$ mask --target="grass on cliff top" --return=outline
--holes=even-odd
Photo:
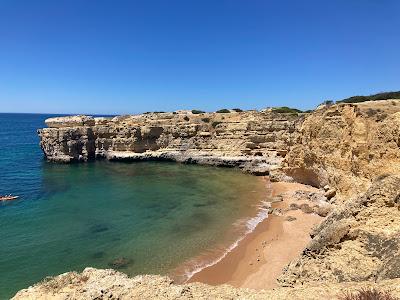
[[[400,91],[397,91],[393,92],[385,92],[371,95],[367,96],[353,96],[336,102],[339,103],[358,103],[368,101],[386,100],[389,99],[400,99]]]
[[[291,107],[282,106],[284,107],[276,107],[272,108],[272,111],[278,113],[302,113],[302,111],[298,109],[294,108],[289,108]]]

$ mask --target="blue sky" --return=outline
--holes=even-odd
[[[308,109],[327,99],[335,100],[358,94],[369,94],[382,91],[400,90],[400,0],[315,0],[291,1],[225,0],[105,1],[63,0],[39,1],[0,0],[0,112],[33,112],[111,114],[198,108],[211,111],[221,108],[259,109],[264,107],[285,105]]]

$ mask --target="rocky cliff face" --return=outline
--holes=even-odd
[[[102,158],[113,160],[128,160],[161,159],[208,164],[234,166],[251,169],[255,172],[261,168],[266,172],[273,166],[279,165],[282,159],[293,144],[296,129],[303,119],[297,115],[260,112],[209,113],[195,114],[188,112],[178,112],[176,113],[154,113],[130,116],[123,116],[112,118],[95,118],[83,116],[52,118],[45,121],[48,127],[38,131],[41,140],[40,144],[48,160],[60,162],[85,161]]]
[[[309,115],[299,128],[297,142],[290,149],[284,163],[284,170],[297,181],[321,187],[328,184],[335,187],[344,196],[356,195],[365,191],[376,177],[386,174],[400,174],[400,100],[368,102],[357,104],[345,104],[337,105],[317,111]]]
[[[343,205],[339,205],[311,234],[313,238],[300,257],[289,265],[278,280],[282,286],[292,286],[320,282],[343,282],[376,281],[388,279],[400,278],[400,176],[393,176],[379,177],[364,195],[346,201]]]
[[[108,118],[95,118],[83,116],[52,118],[45,121],[48,127],[38,131],[41,140],[40,144],[48,160],[60,162],[84,161],[103,158],[111,160],[170,160],[183,162],[230,166],[236,166],[260,174],[267,174],[272,169],[282,167],[283,171],[297,181],[319,187],[329,185],[337,189],[340,195],[349,196],[365,191],[375,177],[385,174],[400,174],[400,103],[399,99],[352,104],[342,104],[320,109],[310,114],[302,115],[282,114],[270,112],[255,112],[208,113],[196,114],[185,111],[173,113],[156,113]]]

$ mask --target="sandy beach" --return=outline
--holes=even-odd
[[[309,234],[313,226],[324,219],[316,214],[308,214],[299,209],[297,210],[289,210],[289,205],[294,202],[299,205],[306,202],[293,199],[291,193],[298,190],[309,191],[314,191],[318,190],[312,187],[296,183],[277,182],[272,183],[266,178],[266,188],[272,197],[279,195],[283,195],[283,201],[272,204],[272,208],[276,209],[283,214],[271,214],[257,226],[255,230],[244,238],[235,249],[230,252],[226,257],[216,264],[206,268],[195,274],[188,282],[201,282],[213,285],[224,284],[229,284],[236,287],[243,287],[257,289],[266,289],[276,287],[276,279],[281,273],[283,268],[292,260],[298,256],[310,240]]]

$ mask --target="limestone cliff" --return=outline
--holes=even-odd
[[[312,283],[374,281],[400,277],[400,201],[400,100],[335,105],[315,112],[306,118],[299,130],[298,143],[291,148],[283,163],[285,171],[298,181],[319,186],[329,185],[336,188],[339,195],[335,198],[336,208],[311,234],[313,238],[299,258],[288,265],[279,279],[279,283],[284,286],[293,286]]]
[[[292,146],[286,158],[283,166],[286,173],[293,177],[296,181],[322,187],[328,184],[335,187],[343,196],[352,196],[365,191],[376,177],[385,174],[400,174],[400,101],[396,100],[367,102],[357,104],[341,104],[318,110],[308,116],[299,128],[296,144]]]
[[[45,121],[48,127],[38,131],[41,140],[40,144],[48,160],[60,162],[84,161],[103,158],[114,160],[141,160],[148,159],[169,160],[207,164],[233,166],[250,169],[257,173],[262,169],[264,174],[272,167],[280,165],[282,159],[294,142],[294,134],[302,118],[296,115],[252,111],[248,112],[208,113],[195,114],[183,111],[174,113],[155,113],[107,118],[95,118],[83,116],[52,118]],[[257,164],[257,168],[251,167]]]
[[[153,159],[217,165],[236,166],[260,174],[267,174],[272,169],[283,167],[284,172],[300,182],[320,187],[328,184],[337,189],[340,195],[348,196],[366,191],[373,179],[382,174],[400,174],[400,100],[387,100],[354,104],[343,104],[324,107],[310,114],[299,115],[251,111],[247,112],[211,113],[194,114],[189,111],[181,111],[173,113],[155,113],[107,118],[95,118],[83,116],[52,118],[45,121],[48,127],[38,131],[41,140],[40,144],[48,160],[60,162],[84,161],[103,158],[111,160],[148,160]]]

